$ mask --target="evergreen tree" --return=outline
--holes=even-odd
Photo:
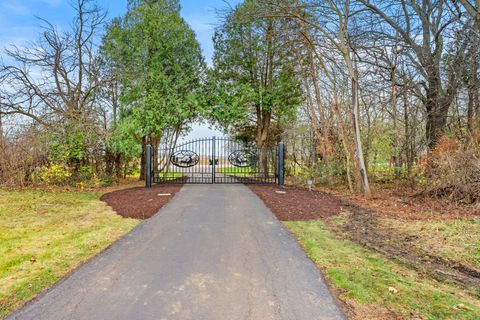
[[[205,69],[200,47],[192,30],[180,15],[180,4],[175,0],[141,1],[129,1],[128,11],[123,18],[114,20],[110,26],[103,42],[103,50],[107,59],[111,61],[116,75],[122,87],[120,100],[123,106],[119,124],[117,128],[120,132],[117,137],[135,136],[137,141],[143,145],[147,143],[158,144],[165,132],[173,130],[178,132],[188,124],[198,113],[200,106],[199,97],[203,73]]]
[[[227,16],[223,25],[217,29],[214,38],[214,45],[215,51],[213,61],[214,66],[209,78],[209,95],[214,98],[210,101],[213,106],[211,116],[227,129],[255,141],[258,147],[264,147],[268,141],[274,141],[282,130],[283,124],[293,118],[297,107],[302,101],[302,95],[299,80],[295,74],[291,57],[284,49],[284,41],[280,32],[281,22],[268,18],[258,18],[254,15],[260,2],[249,0],[240,5]]]

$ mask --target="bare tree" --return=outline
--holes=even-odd
[[[459,15],[447,9],[447,1],[422,0],[418,1],[381,1],[357,0],[378,17],[378,24],[387,24],[394,31],[390,33],[381,32],[380,36],[394,39],[398,37],[409,50],[406,54],[412,64],[416,66],[418,72],[421,76],[421,80],[417,82],[415,92],[424,104],[427,117],[426,126],[426,137],[429,147],[433,148],[443,134],[446,125],[449,110],[459,89],[461,75],[458,68],[465,56],[466,40],[455,38],[454,34],[456,24],[459,20]],[[450,48],[448,61],[443,60],[448,45]],[[447,37],[448,31],[453,35],[453,39]]]
[[[479,30],[480,28],[480,0],[458,0],[459,3],[465,8],[468,13],[475,21],[476,26]],[[451,1],[455,4],[455,0]]]
[[[319,40],[328,42],[342,60],[348,74],[350,85],[350,113],[352,124],[355,149],[355,155],[358,177],[362,192],[366,194],[370,194],[370,188],[365,163],[360,130],[360,118],[358,72],[355,63],[353,43],[350,40],[349,27],[349,23],[351,15],[351,4],[349,0],[345,1],[312,1],[305,4],[298,0],[293,2],[277,3],[271,3],[271,7],[281,9],[276,12],[286,12],[287,17],[298,20],[302,24],[307,26],[320,35]],[[321,43],[316,42],[312,47],[322,47]]]
[[[25,116],[37,123],[49,127],[58,121],[63,121],[67,119],[75,119],[79,120],[94,113],[93,104],[95,100],[99,86],[99,67],[95,51],[95,37],[102,27],[106,14],[90,0],[77,0],[74,7],[76,14],[72,32],[61,32],[52,24],[45,20],[41,20],[44,24],[44,30],[39,39],[27,47],[13,46],[5,50],[6,55],[12,63],[0,65],[0,77],[1,81],[0,94],[4,96],[2,113]]]

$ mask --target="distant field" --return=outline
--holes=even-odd
[[[227,167],[223,168],[219,168],[218,172],[225,174],[229,174],[242,175],[249,176],[255,174],[256,174],[257,170],[253,168],[249,167],[244,168],[236,167]]]
[[[158,175],[160,179],[165,180],[174,180],[180,178],[181,178],[185,175],[181,172],[158,172],[160,173]]]
[[[109,207],[99,200],[101,193],[91,192],[68,192],[16,191],[0,191],[0,319],[17,308],[23,303],[54,283],[85,261],[107,247],[138,224],[138,220],[130,219],[125,219],[119,216]]]

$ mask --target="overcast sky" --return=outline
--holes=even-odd
[[[60,29],[68,29],[74,15],[74,12],[70,4],[72,0],[0,0],[0,46],[2,50],[6,47],[13,44],[21,46],[30,41],[36,40],[41,30],[41,23],[37,17],[39,17],[47,20]],[[182,11],[181,14],[195,32],[200,43],[207,63],[210,63],[213,52],[212,38],[215,26],[220,22],[217,13],[218,9],[226,8],[227,4],[222,0],[181,0]],[[107,10],[109,19],[123,15],[126,10],[127,0],[100,0],[96,2],[102,7]],[[195,125],[194,130],[188,137],[198,137],[209,136],[220,133],[209,130],[207,125]],[[232,6],[241,2],[241,0],[226,0]]]

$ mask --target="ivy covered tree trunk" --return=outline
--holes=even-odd
[[[429,77],[428,84],[429,84],[426,96],[426,100],[424,103],[427,117],[426,122],[426,137],[429,149],[433,149],[437,144],[439,140],[443,135],[447,122],[449,108],[453,102],[454,94],[442,93],[441,81],[438,68],[433,68],[433,70],[429,70]]]

